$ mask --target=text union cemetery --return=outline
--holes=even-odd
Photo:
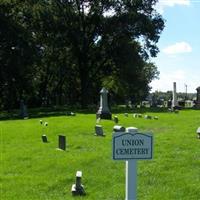
[[[199,138],[200,116],[200,110],[196,109],[182,109],[177,112],[172,111],[167,108],[109,108],[106,102],[102,98],[99,110],[88,112],[76,110],[68,110],[64,108],[60,116],[38,116],[32,117],[33,110],[27,108],[28,119],[3,120],[0,122],[1,140],[1,199],[4,200],[71,200],[75,199],[96,200],[130,200],[134,199],[143,200],[200,200],[200,142]]]

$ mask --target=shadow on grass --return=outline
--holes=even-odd
[[[71,115],[68,113],[74,112],[72,113],[89,114],[96,114],[96,113],[98,109],[97,108],[83,109],[70,107],[66,107],[62,106],[63,107],[50,107],[34,108],[28,109],[29,118],[38,118],[64,116],[69,116]],[[148,108],[128,108],[124,106],[116,106],[111,109],[112,114],[131,113],[141,113],[141,114],[149,112],[152,113],[169,113],[168,108],[152,108],[154,107]],[[0,120],[15,120],[24,119],[19,115],[20,111],[18,110],[11,110],[13,111],[9,112],[4,111],[0,112]],[[183,109],[185,110],[193,110],[195,109],[189,108]],[[72,117],[74,117],[75,116],[70,116]]]

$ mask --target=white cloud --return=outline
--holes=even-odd
[[[173,82],[176,82],[177,88],[177,92],[185,92],[185,84],[189,87],[187,88],[189,93],[195,93],[196,91],[196,89],[200,84],[198,75],[193,75],[191,72],[183,70],[184,69],[177,69],[177,70],[165,72],[166,73],[162,72],[160,74],[160,79],[158,80],[153,80],[150,85],[152,88],[152,92],[156,91],[164,91],[162,92],[171,91],[173,88]],[[188,76],[190,77],[188,80]]]
[[[158,12],[162,14],[163,14],[165,8],[168,7],[172,7],[176,5],[183,6],[189,6],[190,4],[190,0],[159,0],[155,7]]]
[[[176,43],[167,47],[162,50],[165,54],[177,54],[184,53],[188,53],[192,51],[192,47],[186,42],[178,42],[180,43]]]

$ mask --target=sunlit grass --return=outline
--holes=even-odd
[[[75,117],[65,116],[42,118],[37,118],[25,120],[13,120],[0,122],[1,144],[1,199],[4,200],[66,200],[76,199],[99,200],[125,200],[125,161],[113,161],[111,153],[112,143],[112,129],[114,125],[114,121],[102,120],[100,123],[103,127],[106,137],[98,137],[94,136],[94,127],[96,123],[95,114],[82,114],[78,113]],[[152,160],[146,161],[138,161],[138,199],[147,200],[200,200],[200,141],[196,137],[196,130],[200,123],[200,111],[182,111],[178,114],[170,113],[145,113],[147,114],[160,117],[158,120],[146,120],[143,118],[133,118],[131,114],[127,118],[122,114],[118,114],[119,120],[119,124],[126,127],[131,126],[135,126],[141,131],[152,132],[154,136],[154,155]],[[71,187],[75,180],[75,172],[80,169],[83,173],[83,177],[82,181],[85,186],[86,196],[76,198],[71,196]],[[59,151],[55,149],[58,147],[58,134],[66,135],[67,147],[66,151]],[[42,143],[41,135],[46,134],[50,143]],[[47,127],[40,125],[39,119],[49,123]]]

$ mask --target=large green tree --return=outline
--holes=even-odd
[[[2,71],[5,77],[12,74],[7,70],[12,66],[11,62],[20,67],[18,71],[23,73],[23,69],[27,69],[22,75],[24,80],[18,82],[22,85],[17,85],[18,90],[25,91],[28,97],[32,100],[32,104],[38,103],[39,105],[43,102],[52,104],[64,102],[71,104],[79,103],[84,107],[97,101],[99,89],[103,86],[108,87],[113,95],[122,99],[126,97],[136,101],[141,99],[148,93],[149,89],[148,83],[159,74],[154,64],[150,62],[150,57],[155,57],[158,52],[156,44],[164,27],[164,22],[161,16],[155,11],[154,6],[157,0],[33,0],[35,1],[4,0],[2,4],[4,7],[1,11],[1,18],[9,30],[10,34],[18,38],[10,39],[10,35],[1,45],[1,57],[4,63],[8,63]],[[25,52],[27,56],[17,56],[18,62],[6,52],[2,45],[12,49],[13,45],[9,45],[9,41],[19,41],[21,45],[16,45],[20,52]],[[31,88],[31,95],[24,87]],[[0,32],[6,37],[5,30],[3,34],[3,25]],[[10,30],[14,26],[20,28]],[[4,88],[7,83],[4,79]],[[23,84],[28,81],[31,84]],[[5,7],[7,10],[5,16]]]

